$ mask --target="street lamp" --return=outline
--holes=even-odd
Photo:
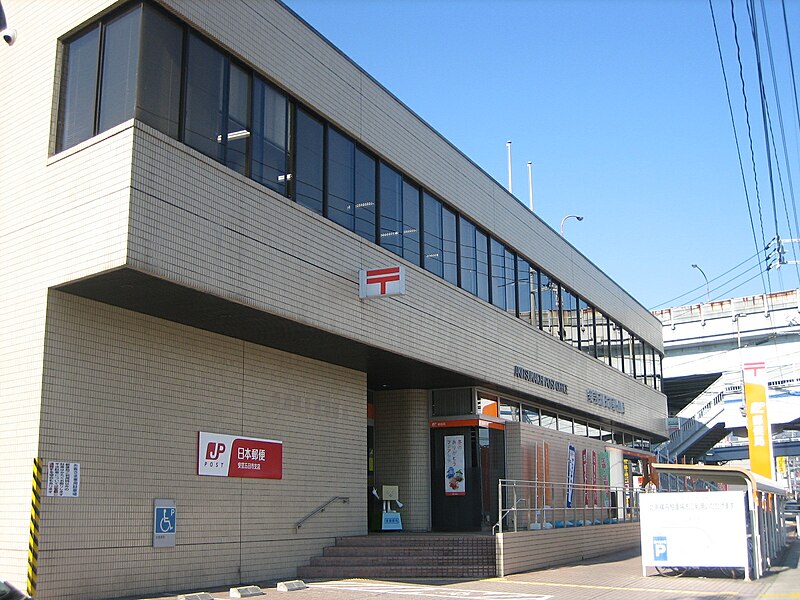
[[[696,264],[691,264],[692,268],[695,268],[700,271],[703,276],[704,279],[706,284],[707,296],[707,301],[710,305],[710,297],[709,282],[706,275],[702,269]]]
[[[572,214],[564,217],[561,222],[560,227],[560,232],[562,237],[564,237],[564,225],[567,220],[571,218],[575,218],[578,221],[582,221],[584,217],[580,215],[572,215]]]

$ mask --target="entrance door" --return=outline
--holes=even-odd
[[[431,430],[431,482],[432,528],[436,531],[476,531],[481,529],[482,515],[482,483],[481,479],[477,427],[451,427]]]

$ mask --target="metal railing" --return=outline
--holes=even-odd
[[[542,530],[621,523],[639,520],[639,490],[621,487],[501,479],[498,484],[499,508],[498,520],[493,529],[499,533],[524,530]]]
[[[337,501],[342,501],[342,503],[348,503],[350,498],[341,496],[335,496],[330,499],[321,505],[297,522],[295,523],[294,527],[296,532],[302,527],[305,522],[315,515],[324,512],[329,505]]]

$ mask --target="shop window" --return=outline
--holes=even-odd
[[[320,214],[323,212],[323,161],[325,126],[319,121],[301,108],[297,108],[295,126],[295,165],[294,198],[296,202]]]
[[[355,232],[363,238],[374,243],[376,239],[376,182],[377,162],[375,158],[356,146],[355,155]]]
[[[98,131],[104,131],[133,117],[136,95],[141,19],[141,5],[129,12],[108,22],[105,26],[102,58],[101,89]]]
[[[288,143],[288,102],[286,96],[279,92],[272,86],[256,76],[253,83],[252,116],[252,137],[250,175],[254,180],[283,195],[288,195],[287,155]]]

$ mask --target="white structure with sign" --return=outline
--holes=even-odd
[[[722,492],[691,492],[644,494],[640,496],[642,560],[643,567],[720,567],[747,568],[748,560],[745,491],[726,491]]]

